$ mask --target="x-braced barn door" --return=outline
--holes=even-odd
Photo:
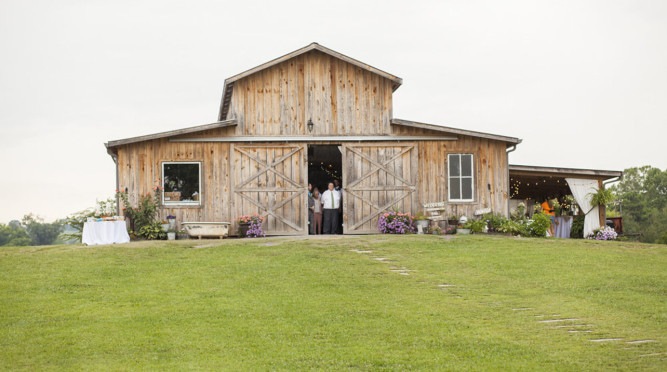
[[[349,234],[378,233],[377,225],[380,214],[392,210],[395,206],[400,212],[412,213],[417,204],[417,149],[415,143],[403,144],[389,143],[391,144],[343,144],[343,183],[344,233]]]
[[[300,235],[307,234],[307,153],[305,145],[247,145],[233,144],[231,148],[232,170],[232,185],[233,218],[244,215],[249,215],[257,213],[265,217],[263,228],[267,235]]]

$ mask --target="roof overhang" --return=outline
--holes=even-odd
[[[108,149],[123,145],[152,140],[171,137],[199,132],[208,130],[234,126],[237,124],[236,119],[231,119],[212,123],[185,128],[153,134],[117,140],[109,141],[105,145]]]
[[[343,54],[330,49],[313,42],[309,45],[255,67],[233,76],[225,80],[218,119],[223,120],[226,118],[231,100],[234,82],[258,72],[276,65],[295,57],[315,50],[321,52],[339,59],[392,81],[392,87],[394,91],[402,84],[402,79],[394,75],[357,60]]]
[[[598,179],[603,181],[623,176],[623,171],[601,170],[587,169],[567,168],[520,165],[509,165],[510,176],[529,176],[544,177],[579,178]]]
[[[400,119],[392,119],[390,124],[395,125],[417,128],[453,134],[462,135],[480,138],[484,138],[504,142],[509,146],[517,145],[523,141],[518,138],[499,135],[481,132],[466,130],[458,128],[447,127],[439,125],[418,122]]]
[[[596,180],[601,183],[607,181],[617,179],[622,176],[623,172],[607,170],[581,169],[536,166],[516,165],[509,165],[510,185],[510,199],[526,199],[541,200],[572,194],[567,181],[568,178],[587,179]]]

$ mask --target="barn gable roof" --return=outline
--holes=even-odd
[[[208,130],[222,128],[236,125],[236,119],[222,121],[201,125],[152,134],[140,136],[117,140],[110,141],[105,144],[107,148],[111,148],[123,145],[152,140],[177,136],[180,135],[195,133]]]
[[[360,68],[376,74],[393,82],[393,90],[396,90],[402,83],[402,79],[394,75],[357,60],[313,42],[309,45],[277,58],[226,79],[224,84],[218,120],[222,121],[226,119],[230,104],[233,90],[234,82],[238,80],[293,58],[311,51],[316,50],[344,61]]]
[[[439,125],[418,122],[400,119],[392,119],[391,124],[435,131],[468,136],[488,139],[505,142],[509,145],[516,145],[522,142],[522,140],[518,138],[512,137],[468,130],[457,128],[447,127]]]

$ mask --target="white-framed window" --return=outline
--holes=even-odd
[[[162,201],[164,205],[200,205],[201,199],[201,162],[162,162],[162,169],[163,190]]]
[[[448,191],[449,201],[474,201],[474,169],[473,154],[448,154]]]

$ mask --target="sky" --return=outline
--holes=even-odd
[[[107,141],[216,122],[224,79],[314,42],[403,78],[403,84],[393,95],[393,117],[517,137],[524,141],[509,157],[512,164],[617,170],[644,165],[667,169],[665,142],[667,135],[667,1],[618,0],[434,1],[140,1],[56,1],[0,0],[0,224],[33,212],[49,222],[89,207],[115,193],[115,166],[103,145]]]

